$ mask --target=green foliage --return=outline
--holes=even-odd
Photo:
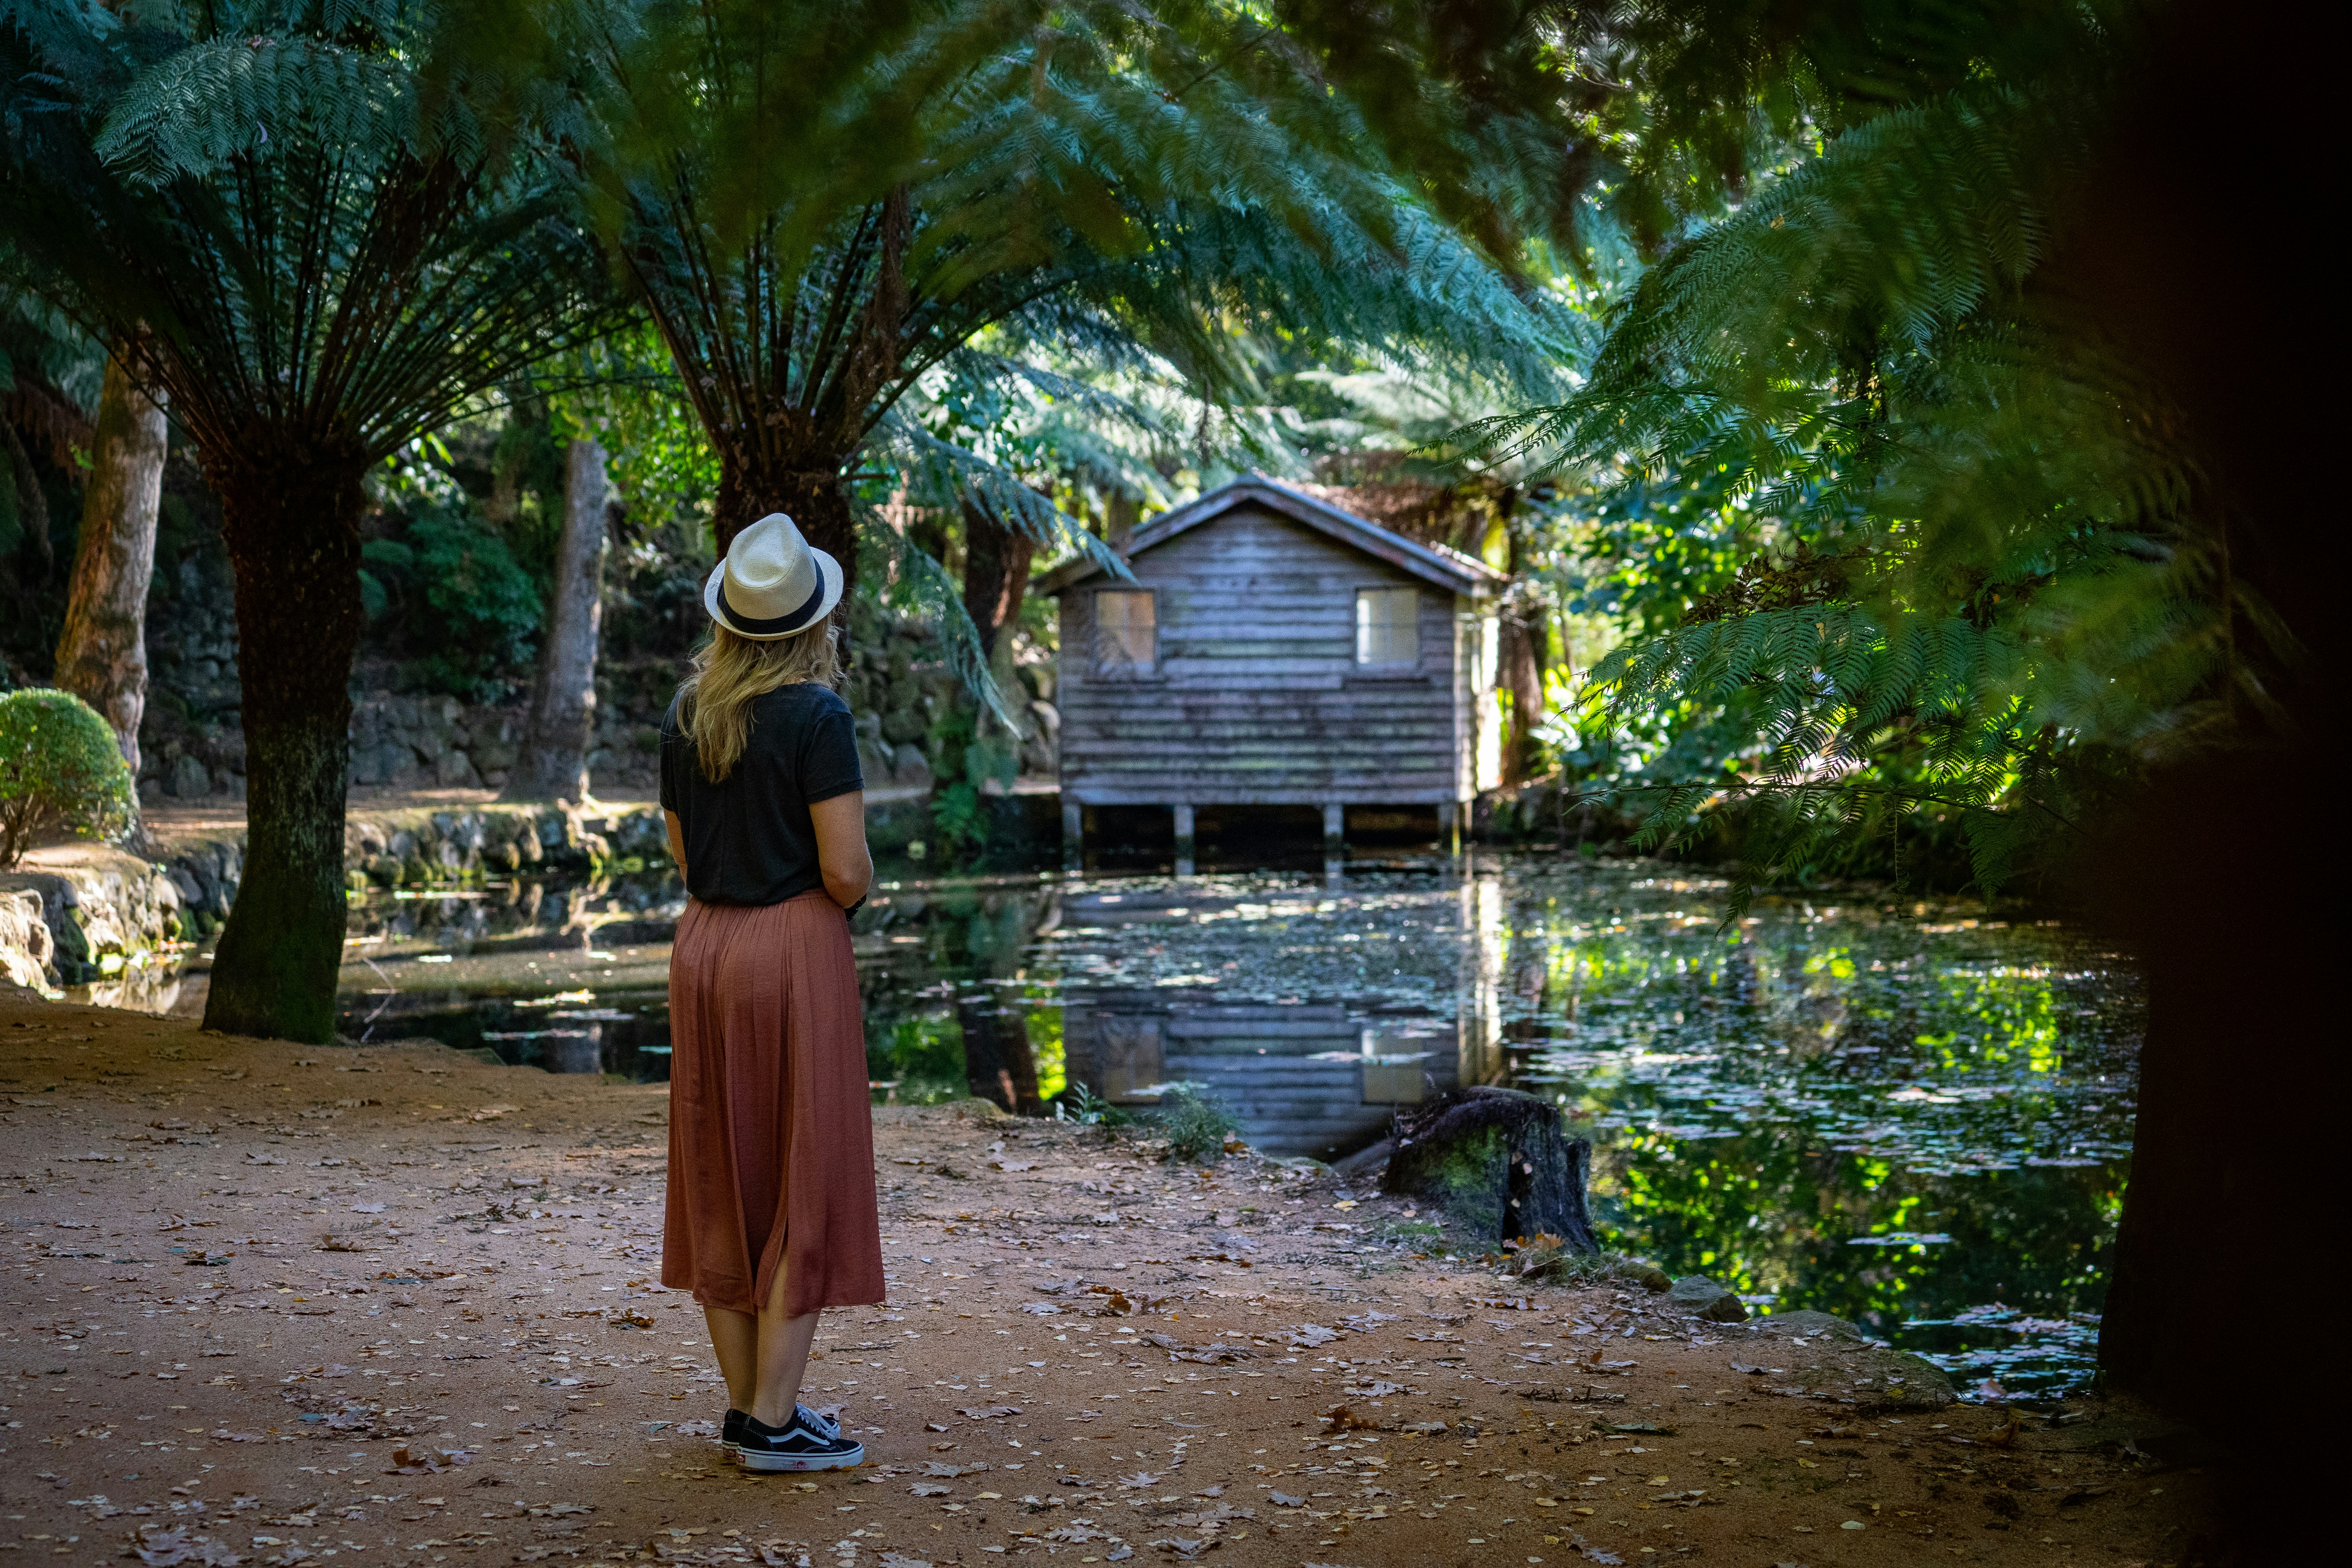
[[[1521,1278],[1570,1287],[1643,1284],[1662,1275],[1654,1264],[1614,1251],[1581,1252],[1568,1246],[1561,1238],[1547,1233],[1525,1239],[1512,1255],[1510,1271]]]
[[[1062,1095],[1052,1100],[1055,1120],[1091,1126],[1116,1128],[1134,1125],[1137,1120],[1130,1112],[1097,1094],[1083,1082],[1071,1085]]]
[[[95,146],[99,155],[131,179],[158,186],[179,175],[216,174],[239,159],[265,153],[271,127],[299,127],[321,144],[352,149],[378,158],[394,150],[415,131],[414,83],[409,72],[380,47],[349,47],[320,37],[260,36],[194,40],[140,76],[117,100]],[[406,34],[400,5],[379,5],[363,28],[380,41]],[[279,14],[253,22],[301,25],[281,5],[249,9]]]
[[[934,826],[933,843],[943,864],[974,854],[985,841],[987,826],[985,804],[978,790],[967,781],[959,780],[936,789],[929,805]]]
[[[1181,1163],[1215,1159],[1222,1152],[1227,1136],[1239,1126],[1227,1105],[1206,1084],[1188,1083],[1171,1085],[1163,1100],[1161,1109],[1153,1114],[1153,1127],[1169,1141],[1169,1158]]]
[[[544,608],[539,586],[517,561],[502,535],[463,510],[424,503],[407,520],[398,537],[369,540],[362,546],[362,592],[371,621],[397,614],[403,626],[430,627],[429,636],[399,638],[415,655],[404,665],[404,679],[420,689],[489,701],[508,694],[501,672],[529,668]]]
[[[902,1017],[887,1028],[869,1030],[867,1051],[869,1079],[897,1086],[890,1092],[896,1103],[937,1104],[966,1098],[971,1094],[966,1074],[962,1032],[953,1013]]]
[[[978,854],[986,842],[989,822],[988,800],[1011,786],[1018,776],[1018,744],[1001,731],[980,735],[977,713],[962,704],[945,705],[930,727],[930,749],[940,782],[929,803],[939,855],[947,862]]]
[[[516,86],[467,52],[477,41],[436,7],[404,0],[224,0],[204,6],[0,5],[0,222],[12,238],[11,269],[86,332],[130,345],[142,376],[169,394],[174,416],[208,452],[251,451],[257,431],[299,428],[363,465],[457,416],[524,364],[601,327],[596,294],[604,274],[586,232],[571,219],[568,175],[548,155],[553,79]]]
[[[1030,1007],[1024,1015],[1023,1021],[1034,1060],[1038,1094],[1043,1100],[1054,1101],[1064,1092],[1068,1083],[1066,1046],[1063,1029],[1063,1014],[1059,1008]]]
[[[13,868],[38,834],[66,830],[86,839],[109,837],[126,829],[135,816],[134,783],[107,721],[75,696],[49,689],[26,689],[0,694],[0,869]]]
[[[1631,32],[1651,41],[1625,57],[1641,95],[1711,81],[1718,130],[1755,110],[1789,127],[1779,166],[1732,213],[1683,233],[1614,312],[1584,387],[1568,401],[1477,426],[1469,441],[1488,455],[1595,478],[1617,604],[1629,641],[1594,665],[1577,762],[1646,811],[1645,847],[1691,843],[1727,810],[1741,818],[1738,898],[1921,816],[1964,834],[1974,880],[1988,891],[2042,862],[2151,760],[2202,743],[2232,710],[2260,710],[2264,661],[2280,656],[2267,610],[2228,579],[2225,552],[2193,504],[2197,479],[2167,436],[2173,415],[2035,279],[2132,37],[2116,16],[1965,5],[1917,33],[1875,4],[1813,21],[1735,74],[1703,60],[1676,29],[1735,22],[1713,5],[1648,7]],[[1660,112],[1697,137],[1691,100]],[[1727,58],[1758,43],[1732,25]]]

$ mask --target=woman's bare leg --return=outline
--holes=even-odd
[[[781,1426],[791,1419],[821,1313],[784,1316],[784,1278],[781,1268],[767,1309],[755,1316],[725,1309],[705,1308],[706,1321],[732,1408],[744,1411],[769,1426]]]
[[[818,1311],[790,1318],[784,1315],[785,1271],[780,1267],[770,1300],[756,1320],[757,1352],[756,1379],[751,1391],[751,1402],[740,1405],[763,1425],[780,1428],[792,1419],[820,1315]]]
[[[731,1409],[750,1410],[757,1385],[759,1319],[753,1315],[723,1309],[705,1307],[706,1321],[728,1390]]]

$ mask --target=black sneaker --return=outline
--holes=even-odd
[[[863,1463],[863,1447],[852,1438],[828,1432],[806,1419],[808,1413],[796,1407],[793,1419],[782,1428],[772,1427],[746,1415],[737,1450],[741,1463],[750,1470],[775,1472],[804,1471],[850,1468]]]
[[[732,1458],[740,1458],[747,1423],[751,1419],[746,1411],[731,1407],[727,1411],[719,1440]],[[827,1438],[838,1437],[841,1425],[837,1419],[813,1410],[804,1405],[796,1405],[796,1417]]]

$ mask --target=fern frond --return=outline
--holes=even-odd
[[[383,53],[352,49],[312,37],[203,42],[177,51],[143,74],[112,106],[95,144],[100,156],[134,181],[152,185],[179,175],[207,176],[240,156],[268,155],[294,146],[324,147],[373,161],[406,142],[415,132],[415,103],[409,74],[400,63]]]

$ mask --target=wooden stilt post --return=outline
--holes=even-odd
[[[1331,801],[1323,805],[1323,832],[1325,871],[1328,879],[1339,878],[1344,859],[1344,805],[1342,802]]]
[[[1175,874],[1181,878],[1194,875],[1195,846],[1195,819],[1193,806],[1187,802],[1171,805],[1174,827],[1175,857]]]
[[[1442,802],[1437,805],[1442,851],[1449,857],[1457,856],[1461,853],[1463,840],[1462,828],[1462,807],[1457,802]]]
[[[1065,795],[1062,806],[1062,863],[1065,871],[1075,872],[1083,869],[1083,842],[1084,811],[1083,805]]]

